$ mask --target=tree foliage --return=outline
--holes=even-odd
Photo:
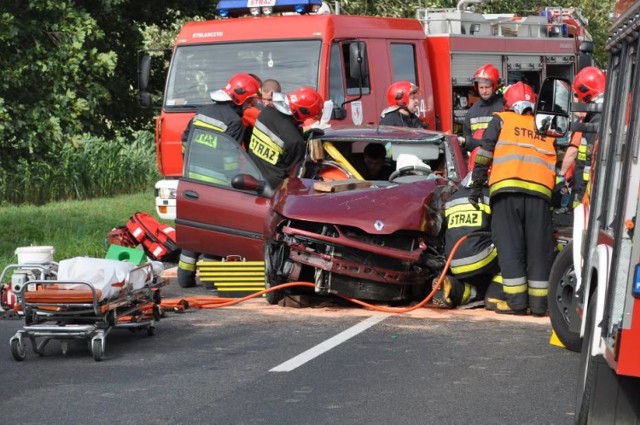
[[[153,110],[140,109],[137,100],[137,76],[138,50],[149,47],[170,47],[181,22],[195,17],[212,18],[215,1],[208,0],[3,0],[0,9],[0,59],[4,76],[0,82],[0,166],[6,171],[19,162],[37,158],[45,160],[64,145],[77,146],[89,134],[99,139],[125,136],[141,129],[153,130]],[[413,17],[417,7],[456,7],[456,0],[341,0],[341,13]],[[604,67],[605,57],[603,48],[609,24],[608,19],[614,0],[557,0],[555,5],[581,7],[590,21],[589,29],[595,41],[598,63]],[[479,11],[499,13],[536,12],[547,6],[540,0],[492,0],[485,4],[474,5]]]

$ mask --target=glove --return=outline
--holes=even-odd
[[[469,203],[477,210],[481,209],[480,208],[479,205],[479,201],[483,196],[483,191],[482,186],[478,186],[474,185],[475,186],[470,187],[470,192],[468,196]]]
[[[555,181],[556,185],[562,184],[566,184],[566,180],[565,176],[556,175],[556,177]]]

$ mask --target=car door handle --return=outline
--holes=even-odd
[[[187,190],[183,192],[183,196],[188,199],[192,200],[196,200],[199,199],[199,194],[196,192],[191,190]]]

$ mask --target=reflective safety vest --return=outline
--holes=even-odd
[[[479,199],[477,211],[469,201],[470,190],[462,185],[449,199],[445,205],[445,216],[447,226],[445,236],[445,255],[449,256],[456,242],[463,236],[467,236],[467,240],[461,244],[455,254],[451,263],[451,272],[456,278],[463,279],[492,272],[497,264],[497,250],[491,240],[491,210],[487,187],[483,191],[483,196]]]
[[[273,165],[278,164],[285,149],[285,142],[274,132],[261,122],[257,120],[253,131],[249,146],[249,150],[256,156]]]
[[[530,115],[520,115],[513,112],[496,113],[502,120],[502,128],[493,155],[492,170],[489,180],[490,196],[505,192],[520,192],[542,197],[550,201],[555,183],[555,173],[557,157],[553,138],[543,136],[536,133],[534,125],[534,117]]]

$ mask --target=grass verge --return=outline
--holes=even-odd
[[[107,250],[104,241],[106,235],[112,228],[126,224],[131,215],[138,211],[144,211],[154,215],[154,207],[153,192],[150,190],[143,193],[79,201],[70,201],[50,203],[42,206],[14,206],[0,207],[0,271],[9,264],[14,264],[18,261],[15,252],[16,248],[26,246],[54,246],[54,261],[80,256],[104,258]]]

